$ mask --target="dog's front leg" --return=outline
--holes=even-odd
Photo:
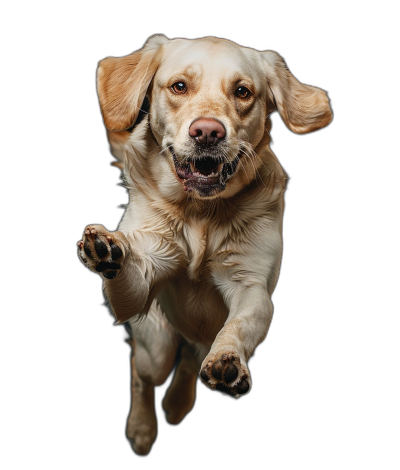
[[[273,306],[268,293],[266,287],[257,285],[246,287],[239,284],[234,289],[228,299],[230,313],[222,330],[218,333],[209,353],[202,363],[200,375],[203,382],[211,388],[225,392],[237,397],[247,393],[251,387],[251,380],[247,362],[257,346],[266,336],[273,316]]]
[[[158,284],[172,275],[185,264],[185,258],[182,251],[171,239],[158,233],[141,231],[130,233],[121,231],[109,232],[103,225],[90,225],[85,228],[82,240],[78,242],[78,255],[83,264],[94,272],[101,274],[104,280],[104,290],[113,312],[119,323],[125,322],[134,315],[147,312],[153,299]]]

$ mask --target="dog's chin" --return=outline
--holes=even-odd
[[[176,175],[180,183],[183,185],[183,189],[196,198],[207,199],[212,199],[216,197],[226,189],[227,182],[235,175],[241,155],[241,151],[232,162],[228,162],[222,157],[214,155],[204,155],[200,157],[191,159],[186,159],[180,162],[177,157],[172,147],[170,147],[170,152],[172,156]]]

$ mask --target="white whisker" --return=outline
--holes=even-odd
[[[265,169],[267,173],[266,177],[267,176],[270,176],[273,172],[274,171],[269,168],[268,168],[264,162],[260,157],[250,145],[244,142],[243,141],[243,145],[250,151],[251,155],[253,158],[257,158],[258,160]],[[259,173],[258,168],[256,171],[259,178],[263,183],[263,184],[268,191],[268,188],[264,180],[261,176],[260,171]]]
[[[250,153],[252,157],[257,158],[267,171],[269,175],[270,173],[271,175],[271,170],[267,167],[263,161],[255,151],[251,145],[251,144],[244,141],[240,139],[236,139],[241,145],[243,147]]]

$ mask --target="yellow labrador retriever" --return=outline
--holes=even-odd
[[[170,40],[161,34],[150,38],[141,50],[125,57],[103,59],[98,66],[98,95],[113,155],[118,159],[129,193],[130,201],[117,231],[111,233],[101,225],[88,225],[78,246],[79,257],[86,267],[103,277],[105,294],[117,321],[129,325],[132,341],[132,405],[127,424],[127,435],[136,453],[147,455],[156,437],[157,425],[154,407],[154,386],[162,384],[176,364],[175,375],[162,403],[169,423],[179,423],[194,405],[197,376],[210,388],[238,397],[249,392],[252,384],[247,362],[257,346],[266,337],[273,313],[271,297],[277,282],[281,263],[283,199],[286,175],[269,146],[270,114],[277,109],[288,128],[297,133],[306,133],[324,127],[331,121],[332,115],[326,92],[318,88],[302,84],[290,73],[282,57],[272,51],[260,52],[223,39],[211,37],[193,40],[179,39]],[[137,119],[143,103],[149,103],[149,112],[139,124]]]

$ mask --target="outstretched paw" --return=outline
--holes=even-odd
[[[246,365],[242,364],[237,353],[233,352],[225,352],[217,354],[209,354],[203,362],[201,369],[200,376],[201,380],[209,387],[231,395],[237,398],[242,395],[247,393],[251,387],[250,373]]]
[[[122,266],[125,257],[127,246],[123,239],[124,235],[120,232],[111,233],[101,225],[90,225],[85,228],[82,240],[77,243],[78,247],[78,255],[83,264],[93,271],[101,274],[105,279],[114,279],[117,275]]]

